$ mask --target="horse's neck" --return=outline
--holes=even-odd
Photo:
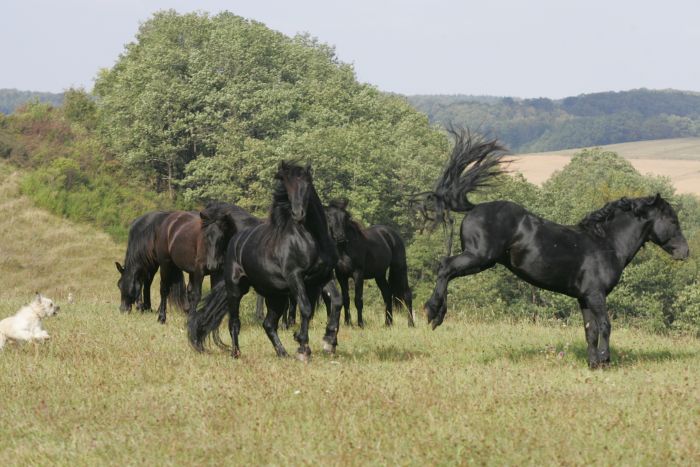
[[[638,218],[628,211],[618,215],[604,227],[607,236],[614,246],[615,252],[619,260],[625,265],[631,261],[647,240],[649,232],[651,228],[651,222]]]
[[[335,246],[328,229],[327,222],[324,210],[319,198],[313,186],[307,208],[307,214],[305,222],[305,227],[324,252],[328,252],[335,251]]]

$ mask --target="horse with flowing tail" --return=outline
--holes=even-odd
[[[212,287],[221,281],[225,250],[231,237],[237,231],[259,223],[256,219],[240,207],[223,203],[213,203],[200,212],[194,211],[176,211],[171,213],[163,220],[156,233],[155,252],[161,273],[160,292],[161,300],[158,319],[163,324],[166,320],[167,303],[169,299],[175,306],[189,312],[195,309],[201,297],[202,285],[205,276],[210,275]],[[189,284],[185,288],[184,275],[185,271],[189,276]]]
[[[385,326],[391,326],[393,322],[393,305],[404,306],[408,309],[408,325],[414,327],[414,319],[412,307],[412,293],[408,283],[405,245],[399,234],[392,228],[382,225],[375,225],[365,229],[356,221],[352,219],[351,213],[347,209],[348,199],[331,200],[325,210],[331,234],[339,251],[339,259],[335,272],[340,285],[345,315],[345,324],[351,324],[348,278],[353,278],[355,290],[354,303],[357,310],[357,325],[363,328],[363,290],[364,280],[374,278],[385,302]]]
[[[270,216],[267,222],[236,233],[229,242],[224,265],[224,281],[215,286],[198,311],[190,314],[188,324],[188,338],[196,350],[203,351],[205,338],[218,328],[225,315],[229,315],[229,330],[232,342],[232,356],[237,359],[240,355],[239,341],[240,321],[239,312],[241,298],[253,287],[257,293],[265,297],[268,312],[262,325],[278,356],[288,356],[277,333],[280,316],[287,310],[290,295],[296,299],[301,313],[301,326],[294,336],[299,345],[297,356],[301,361],[308,361],[311,353],[308,341],[309,322],[321,288],[331,280],[333,269],[338,259],[338,253],[330,235],[322,205],[313,184],[311,166],[303,167],[293,163],[281,162],[278,168]],[[324,338],[324,351],[334,351],[337,344],[340,304],[339,299],[330,314]]]
[[[129,229],[127,248],[123,267],[119,262],[114,262],[120,275],[118,286],[121,296],[120,311],[129,312],[134,304],[142,312],[151,309],[150,289],[154,277],[159,267],[155,251],[156,234],[162,222],[171,213],[166,211],[155,211],[144,214],[133,221]]]
[[[611,327],[606,307],[606,298],[619,281],[623,271],[643,245],[649,241],[659,246],[675,259],[682,260],[688,258],[689,250],[673,207],[659,195],[632,199],[622,198],[608,203],[602,208],[590,213],[577,225],[561,225],[544,219],[509,201],[495,201],[472,205],[465,196],[486,179],[497,173],[503,150],[495,141],[473,140],[462,132],[456,135],[456,143],[446,170],[455,172],[443,175],[443,191],[432,194],[452,210],[467,212],[460,227],[461,253],[441,259],[436,285],[424,307],[433,330],[443,322],[446,313],[447,284],[454,278],[475,274],[500,263],[522,279],[538,287],[577,298],[582,312],[588,349],[588,364],[591,369],[610,364],[609,342]],[[459,167],[467,169],[457,173]]]

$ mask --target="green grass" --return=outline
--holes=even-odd
[[[43,345],[9,345],[0,356],[0,394],[4,394],[0,430],[3,465],[49,464],[221,464],[225,463],[288,464],[558,463],[691,464],[700,462],[700,343],[696,340],[660,337],[623,329],[613,333],[613,368],[594,372],[587,370],[582,329],[474,322],[453,316],[434,333],[424,323],[412,330],[402,322],[389,331],[383,328],[375,311],[366,330],[342,327],[338,355],[326,356],[319,351],[324,319],[318,319],[310,332],[315,353],[310,364],[278,359],[259,325],[247,320],[242,333],[243,357],[236,362],[219,349],[198,355],[187,344],[182,313],[172,313],[165,327],[156,323],[155,314],[119,314],[116,304],[90,303],[63,305],[62,313],[45,323],[53,338]],[[283,331],[282,340],[293,351],[291,331]],[[0,310],[4,316],[13,310],[17,302]]]
[[[8,344],[0,354],[0,458],[3,465],[65,465],[390,464],[558,464],[697,465],[700,461],[700,340],[652,335],[636,330],[613,327],[613,366],[605,371],[588,371],[582,326],[487,322],[471,319],[479,310],[450,310],[444,325],[432,332],[422,317],[416,329],[407,329],[405,315],[398,315],[393,329],[384,329],[378,307],[367,309],[367,329],[341,327],[337,355],[328,357],[320,351],[325,319],[321,311],[310,330],[313,359],[307,366],[293,359],[278,359],[261,328],[252,318],[252,296],[246,299],[241,342],[243,357],[236,361],[218,349],[199,355],[187,343],[183,313],[170,312],[167,325],[158,325],[155,314],[119,314],[114,261],[123,254],[123,246],[87,227],[73,225],[34,208],[17,190],[18,175],[0,165],[0,227],[3,237],[0,258],[0,317],[8,316],[29,299],[37,286],[63,306],[60,314],[44,322],[52,338],[43,344]],[[281,338],[289,351],[295,350],[291,332],[284,330]],[[64,301],[69,291],[77,297],[73,305]]]

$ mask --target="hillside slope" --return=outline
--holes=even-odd
[[[3,279],[3,285],[0,289],[0,300],[17,297],[30,298],[35,291],[40,291],[57,300],[64,300],[70,291],[78,299],[100,301],[111,295],[118,301],[118,292],[116,286],[117,276],[114,261],[123,259],[124,246],[116,244],[107,234],[88,226],[75,224],[36,208],[28,198],[20,194],[19,185],[21,174],[4,162],[0,162],[0,259],[0,275]]]
[[[700,138],[681,138],[677,139],[644,141],[601,146],[603,150],[615,152],[630,161],[633,166],[641,173],[665,176],[670,178],[678,193],[691,193],[700,196]],[[579,148],[545,152],[514,155],[510,170],[521,172],[531,183],[540,184],[547,180],[555,171],[560,170],[569,162],[572,156],[584,148]]]

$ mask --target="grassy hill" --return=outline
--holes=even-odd
[[[0,163],[0,277],[0,318],[11,314],[38,289],[57,299],[63,311],[44,323],[52,338],[42,345],[10,344],[0,354],[0,393],[5,395],[1,406],[0,453],[4,466],[33,464],[86,465],[177,464],[597,464],[697,465],[700,461],[700,340],[652,335],[636,330],[614,328],[612,339],[614,365],[608,371],[588,371],[583,331],[578,317],[563,325],[559,322],[491,322],[474,318],[479,310],[450,311],[444,325],[433,333],[421,318],[416,329],[407,329],[403,315],[392,330],[384,329],[379,308],[368,308],[366,329],[341,327],[338,355],[326,356],[319,352],[325,318],[319,312],[310,332],[315,359],[309,364],[277,359],[261,327],[252,320],[250,306],[246,306],[241,341],[243,358],[236,362],[220,350],[198,355],[187,346],[182,312],[170,313],[167,325],[158,325],[154,314],[119,314],[114,260],[122,257],[124,247],[93,228],[76,225],[37,209],[17,192],[19,173]],[[291,331],[283,331],[281,338],[289,350],[294,350]],[[64,302],[68,291],[77,296],[74,304]]]
[[[700,138],[680,138],[676,139],[641,141],[602,146],[602,149],[614,152],[629,160],[638,171],[644,174],[649,173],[669,177],[679,193],[691,193],[700,196]],[[510,169],[521,172],[530,182],[540,184],[549,178],[555,171],[563,168],[569,161],[572,156],[584,148],[577,148],[545,152],[521,154],[514,156]]]

